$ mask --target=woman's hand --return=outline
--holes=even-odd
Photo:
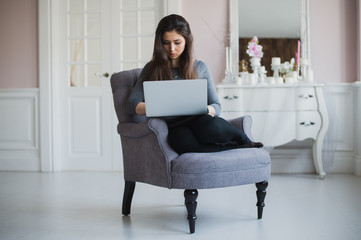
[[[207,106],[208,110],[208,114],[212,116],[213,118],[215,116],[216,112],[213,106],[209,105]]]
[[[145,103],[143,102],[141,102],[137,104],[135,110],[135,111],[137,115],[142,115],[142,116],[146,114],[145,105]]]

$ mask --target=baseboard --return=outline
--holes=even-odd
[[[274,173],[314,173],[315,170],[312,158],[312,151],[309,149],[275,149],[270,152],[271,160],[271,172]]]
[[[316,173],[313,160],[312,149],[302,148],[283,148],[281,149],[275,149],[271,151],[272,173]],[[356,162],[354,159],[354,155],[353,151],[323,151],[323,166],[326,173],[346,173],[350,174],[354,173],[355,165],[355,161],[358,166],[360,171],[361,167],[361,158]]]
[[[354,175],[359,176],[361,176],[361,156],[359,155],[355,155],[354,164],[355,162],[354,167]]]
[[[355,164],[354,157],[354,152],[352,151],[340,151],[334,150],[336,151],[324,151],[323,154],[323,162],[326,173],[328,172],[331,173],[345,173],[352,174],[354,171],[354,162]]]
[[[21,150],[23,151],[15,150],[9,150],[3,151],[4,150],[0,151],[0,171],[40,171],[40,162],[39,151],[33,150]]]

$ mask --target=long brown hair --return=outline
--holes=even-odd
[[[172,79],[171,62],[166,52],[163,47],[163,35],[167,32],[175,30],[179,34],[183,36],[185,40],[185,48],[179,59],[180,70],[183,78],[186,79],[196,79],[196,74],[193,63],[193,38],[188,22],[180,15],[173,14],[165,17],[160,21],[156,30],[156,33],[152,60],[150,62],[150,76],[149,80],[163,80]]]

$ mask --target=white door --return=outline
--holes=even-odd
[[[60,26],[59,42],[61,51],[60,72],[59,83],[57,83],[59,98],[59,123],[60,129],[57,130],[61,139],[59,143],[60,166],[61,170],[122,170],[122,158],[119,136],[116,132],[117,121],[115,115],[110,84],[110,75],[115,72],[144,66],[146,62],[150,60],[153,47],[154,31],[160,16],[158,9],[163,7],[162,1],[146,0],[69,0],[58,2],[60,11]]]

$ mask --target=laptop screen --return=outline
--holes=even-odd
[[[146,81],[143,83],[146,112],[146,117],[184,116],[187,115],[198,115],[207,113],[207,80],[203,79],[192,79],[190,80],[175,80],[153,81]]]

